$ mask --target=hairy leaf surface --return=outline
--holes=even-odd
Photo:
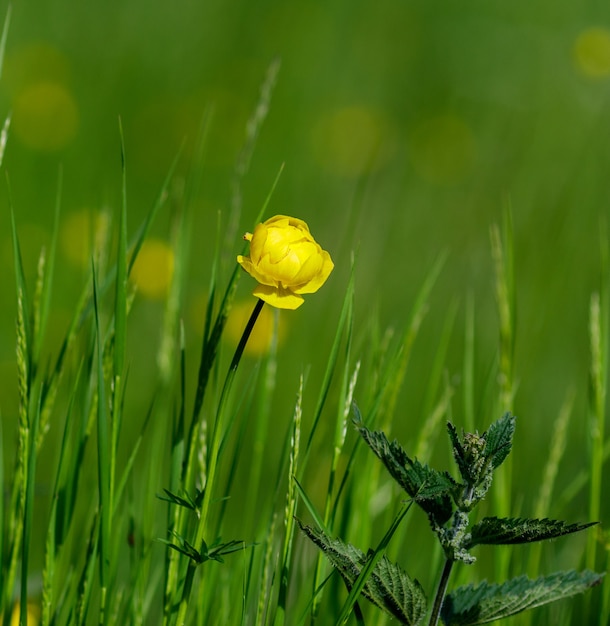
[[[411,626],[418,626],[426,616],[426,599],[423,589],[418,581],[410,578],[400,567],[383,556],[370,575],[363,588],[362,595],[374,604],[391,615],[401,623]],[[367,559],[366,555],[357,548],[338,539],[328,537],[323,531],[304,525],[297,520],[300,527],[307,537],[322,550],[331,563],[339,572],[351,589]]]
[[[418,461],[409,457],[397,441],[389,442],[384,433],[380,431],[371,431],[363,426],[359,426],[358,430],[366,442],[384,464],[389,473],[408,494],[428,515],[436,524],[443,525],[450,519],[453,511],[451,496],[457,485],[451,476],[445,472],[441,473]]]
[[[574,523],[570,524],[562,521],[545,519],[507,518],[487,517],[472,527],[470,540],[467,545],[467,549],[480,544],[491,544],[496,545],[529,543],[558,537],[583,530],[597,523],[595,522],[582,524]]]
[[[504,461],[510,452],[512,445],[512,441],[514,434],[516,417],[507,412],[499,419],[492,424],[485,435],[486,442],[485,451],[485,456],[490,460],[493,467],[496,468]]]
[[[601,582],[603,575],[589,571],[577,572],[572,570],[557,573],[534,580],[521,576],[499,585],[483,582],[476,586],[471,585],[460,587],[446,597],[442,607],[441,616],[445,626],[473,626],[512,616],[522,611],[536,607],[583,592]]]

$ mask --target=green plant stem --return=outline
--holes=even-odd
[[[222,421],[225,405],[238,367],[246,345],[263,306],[264,302],[259,299],[254,308],[237,347],[230,365],[221,391],[214,425],[211,437],[206,482],[195,538],[193,544],[196,550],[200,550],[202,545],[207,524],[207,520],[215,479],[219,452],[222,439]],[[187,608],[195,573],[198,563],[190,559],[188,566],[181,599],[178,611],[177,624],[181,626],[185,624]]]
[[[445,562],[437,590],[429,622],[429,626],[437,626],[440,615],[441,608],[444,600],[449,579],[452,568],[454,564],[454,560],[447,559]]]

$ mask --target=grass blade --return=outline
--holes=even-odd
[[[98,446],[98,488],[100,519],[99,562],[99,569],[101,593],[100,624],[107,624],[108,617],[106,603],[106,594],[108,590],[109,578],[111,531],[111,519],[112,515],[110,485],[111,476],[110,471],[110,458],[108,424],[108,408],[106,398],[103,361],[104,349],[100,324],[100,313],[98,299],[98,291],[95,266],[92,266],[93,294],[93,303],[97,344],[97,424]]]
[[[301,374],[293,420],[293,425],[288,473],[288,484],[284,520],[285,536],[279,565],[280,577],[280,586],[274,625],[279,626],[284,625],[287,605],[288,577],[292,555],[294,533],[294,518],[297,506],[296,487],[293,479],[298,471],[298,459],[300,440],[304,378]]]
[[[602,484],[604,461],[606,407],[608,372],[608,327],[610,323],[610,305],[609,298],[610,262],[608,246],[608,228],[603,220],[600,230],[601,271],[600,290],[592,296],[590,306],[590,321],[589,326],[591,359],[590,370],[590,394],[589,409],[591,457],[590,464],[589,519],[599,521],[602,517],[602,503],[605,499]],[[586,549],[585,564],[588,569],[595,569],[599,546],[598,538],[592,532],[588,538]],[[603,611],[607,619],[610,614],[610,593],[607,582],[603,599]],[[587,611],[591,610],[590,604],[591,600],[587,597]],[[610,560],[606,553],[606,566]],[[600,615],[599,625],[604,623]]]

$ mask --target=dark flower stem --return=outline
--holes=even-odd
[[[447,559],[444,565],[436,594],[432,611],[430,617],[429,626],[437,626],[448,583],[450,575],[454,562],[453,560]]]
[[[264,300],[258,299],[242,335],[237,347],[229,368],[229,372],[227,375],[227,380],[232,372],[236,371],[249,338],[264,304]],[[225,380],[225,388],[227,384]],[[225,391],[223,387],[223,393]]]
[[[211,435],[207,468],[207,475],[194,544],[195,550],[200,550],[202,545],[207,524],[208,512],[213,490],[221,441],[222,427],[222,420],[224,413],[224,407],[246,345],[264,304],[259,298],[252,312],[236,349],[225,378],[220,396],[214,424]],[[198,563],[190,559],[186,575],[176,623],[180,626],[186,623],[186,613],[195,573]]]

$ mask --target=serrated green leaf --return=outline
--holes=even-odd
[[[435,524],[442,525],[449,520],[453,512],[453,508],[451,496],[457,485],[450,475],[445,472],[441,473],[418,461],[409,457],[397,441],[389,442],[384,433],[380,431],[371,431],[363,426],[358,426],[358,430],[367,444],[380,459],[392,477],[425,512]]]
[[[583,592],[601,582],[604,575],[588,571],[579,572],[571,571],[559,572],[533,580],[523,576],[515,578],[500,585],[483,582],[476,586],[471,585],[460,587],[445,598],[441,613],[441,618],[446,626],[472,626],[486,623],[511,616],[523,611]]]
[[[512,447],[512,441],[514,434],[516,417],[507,412],[499,419],[493,423],[485,434],[486,444],[484,453],[494,469],[500,466],[509,454]]]
[[[474,546],[482,544],[493,545],[520,544],[555,538],[583,530],[597,523],[593,522],[582,524],[546,519],[506,518],[489,517],[483,519],[471,528],[471,538],[465,547],[469,549]]]
[[[415,626],[421,623],[426,614],[426,599],[425,594],[419,582],[411,578],[398,566],[383,556],[377,564],[363,587],[362,594],[365,598],[397,619],[400,623]],[[367,560],[367,556],[357,548],[338,539],[328,537],[323,531],[304,525],[297,520],[301,529],[310,540],[322,550],[331,563],[339,572],[346,582],[347,586],[351,587],[357,579]]]
[[[484,496],[491,482],[491,473],[493,469],[485,453],[486,443],[486,433],[480,436],[477,432],[471,433],[462,433],[461,440],[454,425],[449,422],[447,426],[453,449],[453,455],[463,480],[467,486],[475,489],[478,493],[473,493],[473,498],[478,500]]]
[[[466,452],[461,442],[455,426],[451,422],[447,422],[447,428],[452,446],[454,458],[461,476],[464,478],[469,475],[470,467],[466,458]]]

